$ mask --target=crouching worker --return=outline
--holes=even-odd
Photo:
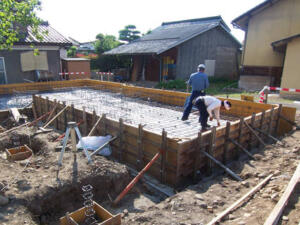
[[[226,100],[222,101],[212,96],[200,96],[195,99],[194,98],[193,105],[194,105],[198,108],[199,112],[199,123],[201,123],[202,129],[203,130],[207,130],[210,126],[207,124],[208,116],[211,122],[213,119],[213,113],[217,121],[217,125],[220,126],[220,108],[227,109],[225,110],[230,110],[231,106],[230,102]]]

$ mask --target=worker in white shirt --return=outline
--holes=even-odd
[[[195,99],[194,98],[193,105],[194,105],[198,108],[199,112],[199,123],[201,123],[202,129],[203,130],[205,130],[210,127],[207,123],[209,116],[210,121],[214,120],[213,119],[213,113],[217,121],[217,125],[220,126],[220,108],[224,108],[224,109],[228,110],[232,107],[230,102],[226,100],[222,101],[212,96],[200,96]]]

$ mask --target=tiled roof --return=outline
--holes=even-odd
[[[139,39],[132,42],[128,44],[120,46],[104,53],[108,55],[123,54],[159,54],[168,50],[198,35],[218,26],[221,26],[226,32],[230,33],[230,30],[220,16],[205,18],[171,22],[164,23],[159,27],[155,29],[149,34],[144,36]]]
[[[27,34],[25,38],[17,43],[22,44],[47,44],[55,45],[70,46],[72,45],[71,41],[70,41],[65,37],[53,28],[50,26],[46,24],[47,25],[39,25],[38,30],[39,34],[42,35],[43,39],[41,41],[37,39],[36,38],[33,34],[32,29],[31,27],[27,27]]]

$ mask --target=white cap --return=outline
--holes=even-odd
[[[205,65],[203,64],[199,64],[201,65],[198,65],[199,70],[201,68],[205,69]]]
[[[224,102],[224,106],[226,110],[229,110],[231,107],[226,99]]]

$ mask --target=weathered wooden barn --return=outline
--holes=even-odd
[[[39,26],[38,31],[43,38],[43,40],[38,40],[32,33],[31,27],[24,28],[24,37],[14,44],[11,50],[0,50],[0,84],[22,83],[30,81],[57,80],[59,79],[59,73],[61,70],[61,54],[66,51],[66,47],[73,45],[70,41],[54,29],[47,23],[44,23]],[[34,55],[34,49],[39,49],[39,55]]]
[[[229,28],[220,16],[170,22],[165,22],[159,27],[153,30],[151,33],[144,36],[139,39],[125,45],[120,46],[104,53],[107,55],[130,55],[133,59],[133,66],[131,76],[131,80],[135,81],[141,79],[141,80],[158,81],[178,78],[187,79],[191,73],[196,71],[197,65],[201,63],[206,64],[206,72],[210,76],[236,78],[238,75],[238,66],[241,44],[232,35]]]

